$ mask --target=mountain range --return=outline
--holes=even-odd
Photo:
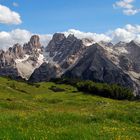
[[[130,43],[120,42],[114,45],[110,42],[106,42],[102,41],[100,42],[96,42],[89,38],[78,39],[73,35],[66,36],[61,33],[55,33],[52,38],[52,39],[46,47],[42,46],[38,35],[33,35],[28,43],[23,44],[25,45],[16,44],[11,47],[5,51],[0,49],[0,76],[9,76],[14,79],[22,78],[31,82],[35,82],[48,81],[53,78],[57,78],[63,76],[70,78],[76,78],[84,80],[91,80],[97,82],[102,82],[112,84],[118,84],[122,86],[127,87],[133,90],[135,95],[140,94],[140,44],[134,41],[128,42]]]

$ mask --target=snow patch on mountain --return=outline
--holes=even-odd
[[[29,55],[24,55],[26,56],[22,59],[18,59],[14,60],[16,61],[16,66],[18,70],[18,71],[22,77],[26,79],[27,81],[36,68],[40,67],[40,65],[44,62],[44,58],[43,54],[39,54],[39,57],[37,58],[37,62],[35,62],[31,59]]]
[[[29,57],[30,56],[26,54],[23,59],[17,59],[15,60],[16,64],[26,61]]]

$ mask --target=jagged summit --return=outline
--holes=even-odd
[[[121,41],[117,43],[113,46],[116,47],[122,47],[126,45],[126,42]]]
[[[64,34],[60,33],[55,33],[53,36],[52,40],[55,40],[55,42],[61,41],[66,38]]]
[[[38,48],[42,47],[41,46],[40,39],[38,35],[33,35],[31,38],[29,43],[31,47]]]
[[[59,33],[55,34],[50,42],[46,48],[46,52],[48,55],[52,60],[60,65],[64,71],[73,65],[82,55],[86,48],[86,46],[84,45],[82,40],[78,39],[73,35],[71,34],[67,37],[66,38],[64,34],[57,34]]]
[[[82,42],[85,46],[90,46],[96,42],[92,39],[90,38],[84,38],[83,37]]]
[[[30,41],[22,46],[19,44],[18,43],[9,48],[6,52],[2,51],[0,53],[0,75],[11,76],[16,78],[20,76],[21,77],[27,79],[28,79],[35,69],[39,67],[44,61],[43,51],[41,47],[41,42],[40,44],[39,36],[35,35],[31,37]]]
[[[16,43],[18,44],[13,45],[13,47],[10,47],[7,52],[10,56],[11,54],[11,57],[18,58],[23,58],[24,57],[24,53],[23,48],[20,44]]]
[[[29,54],[30,54],[35,51],[39,51],[41,48],[42,50],[40,40],[38,35],[33,35],[28,43],[25,43],[23,46],[24,51]]]

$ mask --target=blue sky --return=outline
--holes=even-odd
[[[41,34],[59,32],[65,31],[69,29],[77,29],[86,32],[94,32],[101,33],[109,31],[107,30],[112,30],[116,28],[125,26],[127,24],[139,24],[140,22],[140,13],[137,14],[133,16],[127,16],[122,13],[122,9],[115,9],[114,10],[113,5],[117,0],[14,0],[16,1],[10,0],[0,0],[0,3],[8,7],[12,10],[17,12],[21,15],[22,24],[18,25],[8,25],[0,24],[0,30],[2,30],[9,31],[13,29],[20,28],[28,30],[32,32],[40,33]],[[140,0],[137,0],[133,3],[135,6],[140,5]],[[19,6],[14,8],[13,3],[14,2],[16,2]]]

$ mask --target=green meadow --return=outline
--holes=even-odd
[[[128,100],[121,101],[109,99],[97,96],[89,95],[85,93],[79,92],[76,88],[69,85],[65,85],[63,84],[59,85],[54,83],[48,82],[40,83],[32,85],[26,83],[15,81],[8,79],[4,78],[0,78],[0,140],[140,140],[140,101],[126,101]],[[61,90],[56,91],[52,90],[52,86]]]

